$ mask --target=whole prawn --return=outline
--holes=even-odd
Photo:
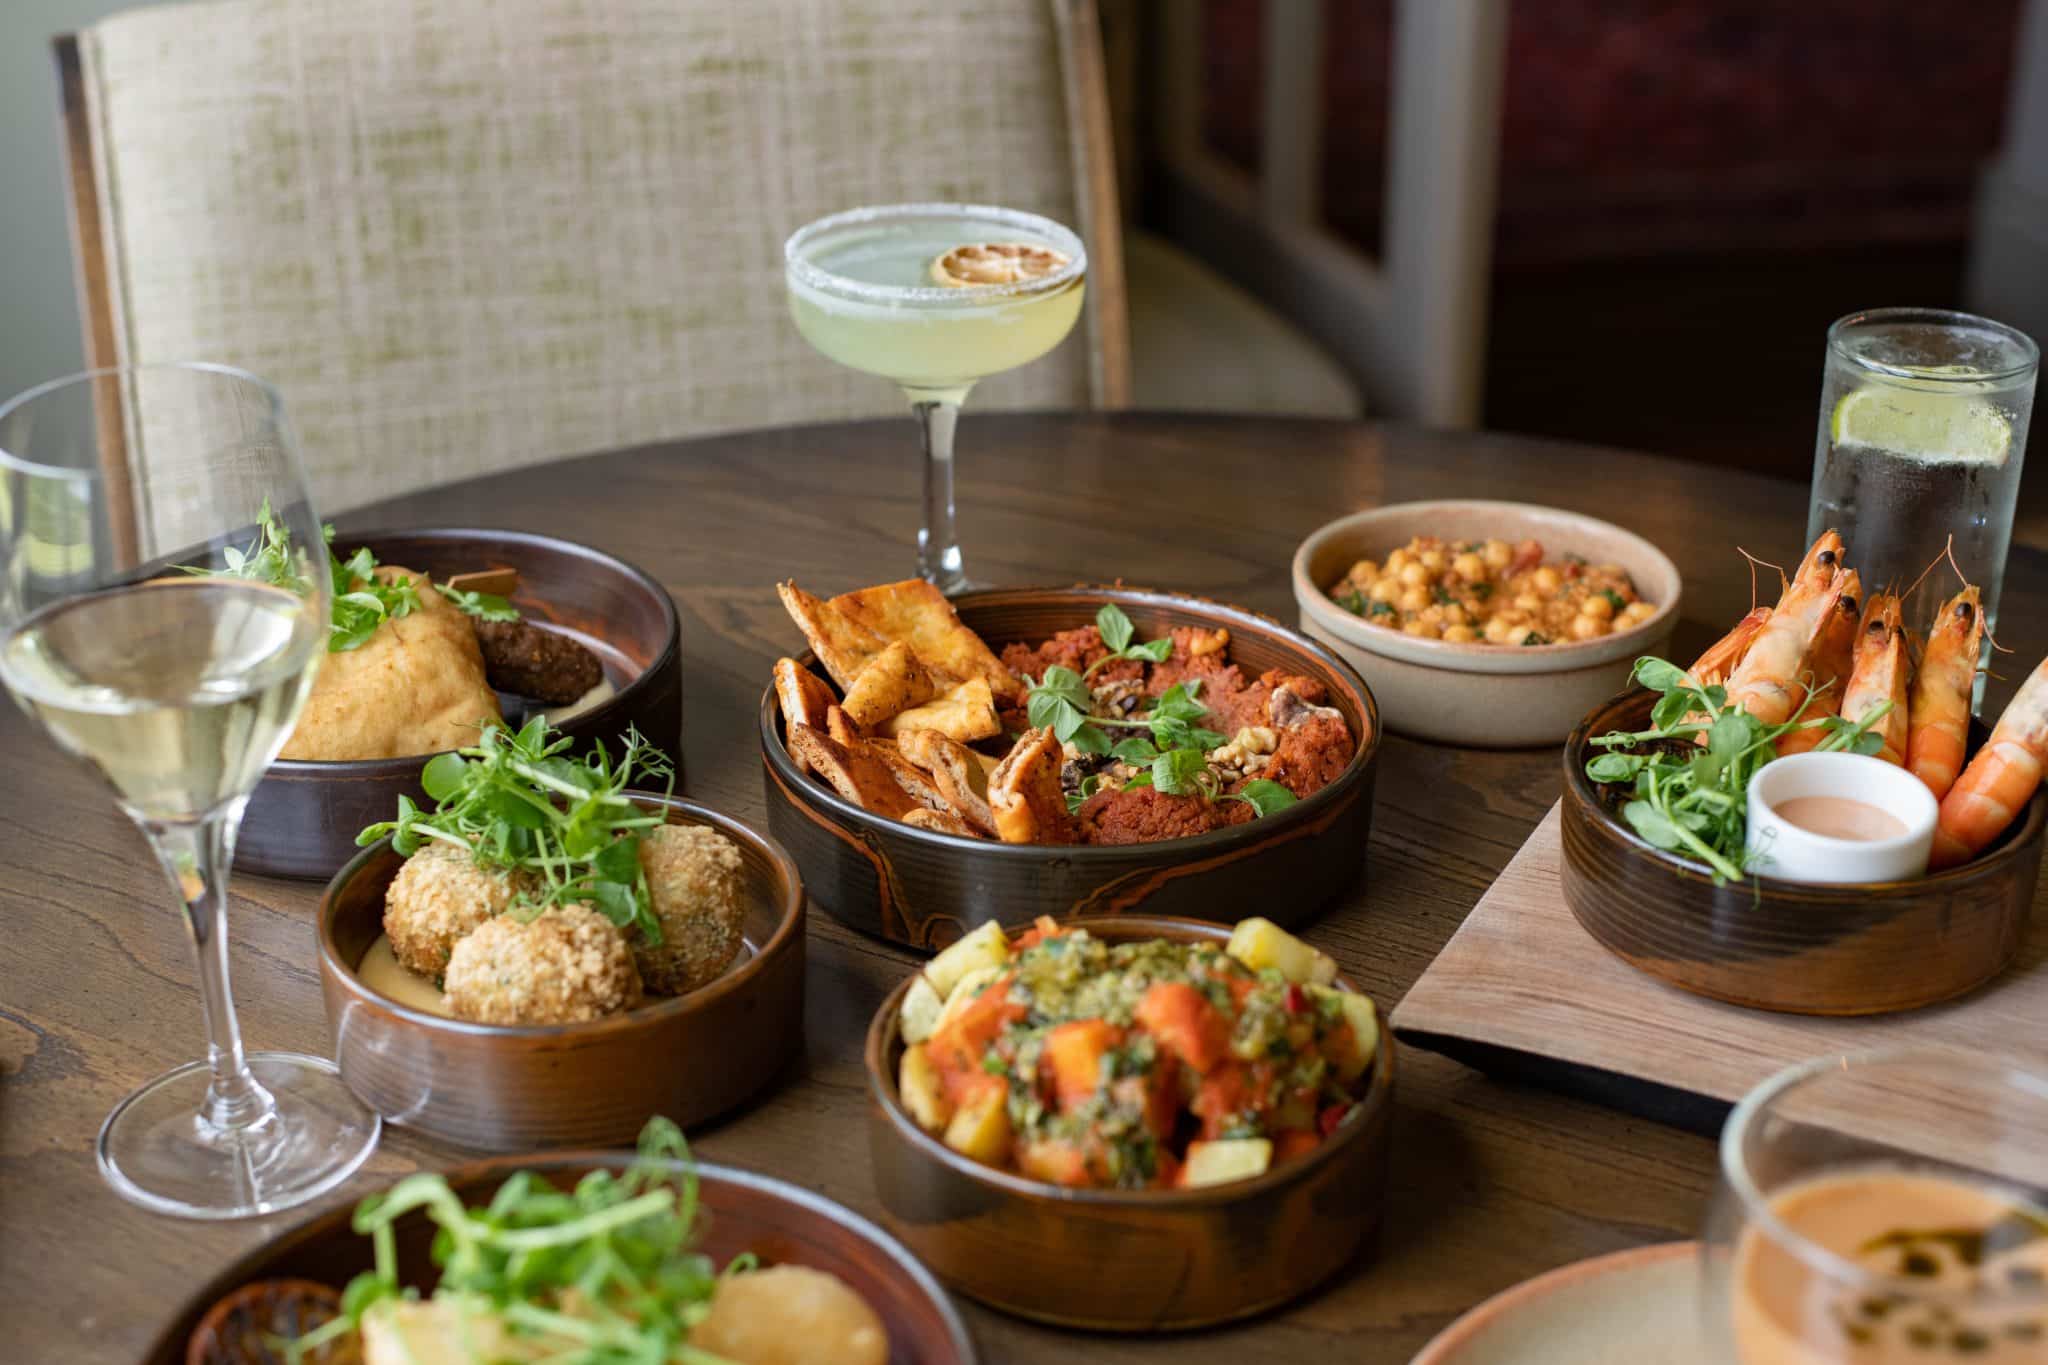
[[[1766,604],[1752,608],[1734,627],[1699,656],[1687,671],[1695,684],[1702,688],[1723,683],[1744,656],[1758,633],[1771,618],[1774,609]]]
[[[1938,870],[1964,863],[1988,845],[2015,820],[2042,781],[2044,761],[2048,761],[2048,660],[2044,660],[2024,683],[2003,712],[1989,738],[1941,800],[1929,868]]]
[[[1825,530],[1807,553],[1773,611],[1731,674],[1727,687],[1727,696],[1769,727],[1785,723],[1805,696],[1801,679],[1818,636],[1837,607],[1848,579],[1842,569],[1843,543],[1837,531]]]
[[[1860,578],[1854,569],[1845,571],[1841,594],[1832,613],[1827,618],[1802,669],[1801,704],[1794,707],[1803,723],[1839,714],[1845,689],[1854,668],[1858,638]],[[1813,749],[1827,736],[1827,728],[1816,723],[1784,733],[1775,743],[1775,751],[1780,757]]]
[[[1979,589],[1968,584],[1944,605],[1928,639],[1912,692],[1906,766],[1927,785],[1938,800],[1945,797],[1955,783],[1966,754],[1971,705],[1984,630]]]
[[[1911,666],[1900,598],[1892,593],[1877,593],[1870,598],[1857,633],[1854,668],[1841,694],[1840,715],[1844,721],[1862,722],[1888,700],[1891,707],[1870,725],[1873,732],[1880,735],[1884,744],[1875,756],[1896,766],[1903,763],[1908,741],[1908,701]]]

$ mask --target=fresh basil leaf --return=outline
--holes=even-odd
[[[1141,659],[1156,663],[1164,662],[1172,655],[1173,641],[1169,638],[1161,638],[1131,646],[1125,652],[1127,657]]]
[[[1075,731],[1067,742],[1072,742],[1082,753],[1098,755],[1109,753],[1111,749],[1111,741],[1106,733],[1094,725],[1085,723]]]
[[[1185,743],[1205,753],[1223,746],[1229,742],[1228,737],[1212,730],[1196,727],[1188,730]]]
[[[1098,611],[1095,618],[1098,630],[1106,646],[1114,653],[1122,653],[1130,643],[1135,633],[1135,628],[1125,613],[1115,603],[1106,603]]]
[[[1207,772],[1207,764],[1200,751],[1189,748],[1177,748],[1161,754],[1151,766],[1153,785],[1166,794],[1175,795],[1186,794],[1196,783],[1199,776]]]
[[[1275,813],[1297,803],[1298,799],[1293,791],[1280,783],[1265,779],[1255,779],[1246,783],[1233,795],[1233,799],[1241,800],[1253,806],[1261,818]]]
[[[1062,699],[1048,691],[1034,690],[1028,696],[1026,711],[1028,722],[1035,729],[1051,728],[1058,710],[1063,704]]]
[[[1056,737],[1063,743],[1073,739],[1089,723],[1087,714],[1063,699],[1058,702],[1053,715],[1052,727]]]
[[[1153,786],[1154,769],[1149,766],[1141,769],[1123,783],[1124,789]]]
[[[1148,765],[1158,757],[1160,751],[1151,739],[1141,736],[1134,736],[1117,743],[1111,750],[1111,755],[1117,759],[1138,766]]]
[[[1673,663],[1653,656],[1641,656],[1635,663],[1634,676],[1637,683],[1653,691],[1666,692],[1686,685],[1685,672]]]

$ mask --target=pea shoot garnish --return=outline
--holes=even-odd
[[[690,1331],[708,1315],[721,1275],[708,1256],[691,1250],[699,1220],[698,1181],[684,1136],[670,1120],[654,1118],[641,1133],[636,1157],[624,1171],[594,1170],[565,1193],[531,1171],[513,1174],[486,1205],[470,1209],[440,1174],[416,1174],[357,1205],[351,1227],[372,1240],[374,1268],[358,1275],[343,1292],[341,1315],[284,1347],[295,1363],[327,1343],[360,1331],[364,1316],[412,1295],[400,1282],[395,1225],[404,1214],[421,1209],[437,1228],[431,1256],[440,1270],[433,1301],[453,1300],[456,1313],[494,1317],[516,1335],[568,1350],[549,1359],[606,1364],[647,1361],[724,1365],[722,1358],[688,1346]],[[749,1270],[752,1258],[739,1258],[725,1273]]]
[[[437,807],[429,813],[402,796],[397,819],[366,827],[356,838],[361,847],[390,835],[395,850],[408,857],[430,839],[470,849],[484,866],[529,870],[545,888],[512,914],[529,917],[552,905],[588,902],[620,928],[636,927],[650,947],[663,941],[639,858],[640,831],[662,825],[663,816],[645,811],[624,793],[634,785],[671,794],[675,779],[672,763],[631,729],[615,763],[601,741],[579,759],[565,754],[573,739],[553,731],[541,715],[516,733],[501,727],[484,728],[475,746],[436,755],[422,768],[421,785]]]
[[[471,617],[488,622],[512,622],[521,619],[518,609],[504,596],[457,588],[444,584],[435,584],[435,589],[460,610]]]
[[[359,547],[344,561],[331,548],[335,533],[332,525],[323,526],[331,583],[331,615],[328,649],[331,654],[349,651],[363,645],[386,620],[403,618],[420,606],[417,587],[410,579],[386,583],[374,577],[379,562],[367,547]],[[231,577],[303,593],[308,585],[298,570],[288,528],[276,517],[266,500],[259,513],[257,536],[246,550],[231,546],[222,547],[223,569],[186,566],[181,571],[200,576]]]
[[[1621,808],[1622,817],[1639,836],[1657,848],[1691,856],[1711,869],[1716,885],[1743,877],[1752,860],[1745,850],[1747,785],[1761,767],[1775,758],[1778,738],[1796,729],[1825,728],[1826,734],[1814,750],[1875,754],[1883,745],[1882,735],[1871,729],[1892,707],[1886,699],[1853,724],[1836,716],[1802,719],[1811,694],[1786,723],[1768,727],[1740,706],[1730,704],[1724,686],[1698,687],[1684,670],[1665,660],[1646,655],[1635,662],[1633,681],[1662,694],[1652,709],[1649,729],[1596,736],[1588,742],[1607,751],[1587,760],[1586,774],[1598,783],[1634,783],[1634,795]],[[1657,745],[1645,752],[1620,751]]]

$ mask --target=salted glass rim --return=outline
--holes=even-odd
[[[274,418],[281,426],[285,419],[282,393],[273,382],[242,368],[217,362],[199,361],[168,361],[92,368],[46,380],[0,402],[0,425],[21,408],[63,390],[104,379],[167,372],[209,373],[247,382],[263,394]],[[98,466],[54,465],[26,458],[0,446],[0,465],[34,477],[64,478],[77,483],[99,482],[105,472]],[[286,450],[295,467],[300,460],[296,449]]]
[[[2010,1058],[1936,1047],[1904,1047],[1827,1055],[1782,1070],[1750,1091],[1733,1109],[1719,1139],[1721,1175],[1742,1204],[1746,1221],[1771,1239],[1774,1244],[1814,1270],[1859,1291],[1895,1292],[1906,1282],[1897,1277],[1876,1273],[1806,1238],[1779,1218],[1750,1176],[1743,1155],[1744,1140],[1756,1123],[1786,1094],[1825,1075],[1866,1066],[1893,1066],[1916,1062],[1936,1063],[1952,1068],[1965,1067],[1995,1074],[2001,1081],[2048,1101],[2048,1075],[2029,1070]],[[2007,1292],[1914,1285],[1911,1293],[1916,1300],[1958,1304],[2007,1303],[2015,1296]]]
[[[930,201],[855,207],[814,220],[793,232],[783,246],[786,274],[808,287],[839,298],[867,303],[966,306],[1056,293],[1085,275],[1088,261],[1085,246],[1077,233],[1054,219],[1025,211],[979,204]],[[958,286],[888,286],[853,280],[819,266],[801,254],[819,238],[846,228],[902,220],[975,218],[1029,231],[1048,238],[1070,259],[1053,273],[1014,283]]]
[[[2039,370],[2040,347],[2026,332],[2009,324],[1965,311],[1919,306],[1895,306],[1850,312],[1831,323],[1827,332],[1828,352],[1852,367],[1883,378],[1908,380],[1929,386],[1998,383],[2019,379]],[[1848,335],[1863,327],[1913,322],[1956,328],[1967,327],[1989,331],[2015,346],[2019,361],[2005,368],[1976,370],[1966,374],[1937,374],[1917,367],[1892,364],[1856,353],[1847,346]]]

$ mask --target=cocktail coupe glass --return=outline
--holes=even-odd
[[[246,799],[295,726],[328,639],[330,576],[322,534],[279,394],[256,376],[215,365],[165,365],[93,372],[37,387],[0,406],[0,682],[50,739],[96,774],[143,833],[166,873],[194,941],[208,1056],[156,1078],[123,1100],[101,1126],[96,1149],[102,1175],[120,1195],[153,1211],[208,1220],[269,1213],[314,1198],[347,1178],[376,1145],[381,1119],[352,1096],[329,1060],[283,1052],[245,1052],[230,993],[226,935],[229,866]]]
[[[1719,1179],[1706,1220],[1701,1256],[1703,1325],[1714,1358],[1746,1365],[1893,1365],[1902,1361],[2011,1365],[2048,1360],[2048,1072],[1976,1052],[1937,1048],[1905,1049],[1823,1058],[1780,1072],[1738,1104],[1721,1134]]]
[[[783,248],[791,311],[800,332],[815,349],[840,364],[892,380],[903,389],[919,424],[924,455],[924,520],[919,535],[919,573],[949,594],[969,587],[955,523],[954,432],[960,406],[981,378],[1024,365],[1051,350],[1069,334],[1082,308],[1087,262],[1083,244],[1071,230],[1038,215],[987,206],[929,203],[858,208],[819,219],[793,233]]]

